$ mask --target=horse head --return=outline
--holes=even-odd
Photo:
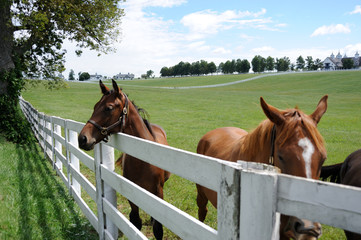
[[[282,173],[302,177],[313,179],[319,179],[321,168],[326,158],[326,151],[323,139],[321,135],[317,129],[317,125],[327,109],[327,100],[328,96],[326,94],[319,102],[315,110],[311,115],[307,115],[297,108],[282,111],[266,103],[262,97],[260,100],[262,108],[265,114],[273,126],[272,135],[274,136],[272,140],[271,154],[273,159],[273,164],[280,169]],[[289,217],[283,216],[280,234],[287,238],[302,239],[317,239],[321,234],[321,225],[316,223],[294,217]]]
[[[124,127],[128,112],[129,105],[127,96],[123,93],[114,80],[112,80],[113,89],[111,90],[103,84],[100,79],[99,83],[101,91],[103,95],[99,101],[95,104],[93,113],[91,117],[85,125],[81,131],[78,138],[79,147],[85,150],[89,150],[93,149],[94,145],[102,140],[107,141],[109,135],[117,132],[121,132]]]

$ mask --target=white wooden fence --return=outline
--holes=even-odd
[[[56,171],[67,187],[84,214],[99,234],[100,239],[112,239],[117,238],[118,228],[130,239],[147,239],[142,233],[135,228],[123,214],[116,209],[116,191],[124,196],[183,239],[278,239],[279,219],[280,214],[292,215],[355,232],[361,233],[361,189],[357,188],[279,174],[262,168],[273,169],[271,167],[243,162],[231,163],[185,151],[123,134],[117,134],[112,136],[107,144],[103,143],[97,144],[94,150],[94,158],[88,155],[78,148],[77,141],[77,135],[85,124],[77,122],[43,114],[34,109],[30,103],[20,98],[20,106],[31,125],[34,133],[44,151],[45,156],[51,160]],[[202,223],[193,217],[165,201],[158,198],[114,172],[114,152],[114,148],[169,171],[179,176],[214,190],[218,192],[218,225],[216,230]],[[81,173],[79,167],[79,160],[95,173],[96,187]],[[94,213],[81,197],[83,189],[96,203],[98,214]]]

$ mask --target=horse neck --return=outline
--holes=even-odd
[[[269,120],[265,120],[255,129],[240,140],[241,148],[241,152],[240,154],[244,160],[248,161],[257,162],[268,163],[271,152],[271,138],[272,124]]]
[[[136,108],[132,103],[133,102],[129,102],[129,111],[126,120],[124,131],[124,133],[144,139],[154,141],[154,138],[144,122],[142,117],[139,114]]]

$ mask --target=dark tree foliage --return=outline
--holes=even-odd
[[[105,53],[112,50],[110,44],[116,40],[119,35],[120,20],[123,15],[123,10],[117,7],[119,0],[88,1],[82,0],[0,0],[0,7],[0,126],[1,132],[5,132],[7,138],[13,141],[21,141],[23,135],[18,125],[24,125],[23,121],[17,122],[20,118],[17,111],[18,99],[24,86],[23,76],[57,80],[56,75],[64,71],[64,56],[65,52],[62,48],[63,40],[68,39],[77,43],[78,49],[76,53],[80,54],[83,47]]]

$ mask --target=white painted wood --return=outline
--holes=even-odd
[[[70,162],[74,169],[75,169],[78,171],[80,171],[80,165],[78,157],[72,152],[70,152]],[[71,130],[69,130],[69,143],[74,146],[77,147],[78,147],[78,138],[77,133]],[[76,192],[81,196],[81,187],[79,183],[75,179],[71,177],[71,183]]]
[[[91,170],[94,172],[95,170],[95,166],[94,158],[93,158],[77,147],[77,145],[74,146],[72,143],[68,143],[67,147],[72,154],[79,160],[81,160],[84,164],[86,166]]]
[[[138,206],[173,232],[183,239],[197,239],[201,240],[206,239],[217,239],[217,231],[213,229],[189,215],[163,200],[159,198],[121,176],[102,167],[101,171],[103,180],[121,194]]]
[[[103,200],[104,192],[103,183],[101,177],[101,148],[99,144],[96,144],[94,148],[95,169],[96,183],[96,188],[97,192],[96,199],[98,218],[98,223],[97,230],[99,235],[99,239],[101,240],[105,239],[105,231],[104,233],[105,225],[105,216],[103,208],[103,203],[102,198]]]
[[[111,219],[121,231],[122,233],[130,239],[135,239],[144,240],[148,239],[145,235],[134,226],[128,219],[113,206],[110,202],[105,199],[103,199],[103,205],[104,211],[109,218],[111,218]]]
[[[62,152],[62,142],[59,140],[62,138],[64,140],[63,142],[65,146],[65,139],[61,137],[61,127],[60,125],[54,124],[54,132],[53,136],[54,140],[54,157],[55,161],[54,162],[57,168],[58,168],[61,172],[63,168],[63,164],[61,160],[56,156],[55,151],[55,150],[59,152],[59,153]]]
[[[274,235],[277,235],[279,216],[276,212],[277,188],[277,175],[262,171],[263,172],[252,170],[243,170],[241,173],[241,193],[240,210],[241,214],[240,221],[240,239],[258,239],[260,240],[273,239]]]
[[[72,195],[79,206],[83,213],[87,218],[94,228],[96,230],[97,230],[98,222],[98,220],[96,216],[86,203],[76,191],[73,191],[74,194]]]
[[[70,164],[70,172],[75,179],[82,187],[95,202],[96,200],[96,189],[94,185],[82,174],[71,165],[73,164]]]
[[[80,133],[80,132],[84,126],[86,124],[82,123],[72,120],[67,119],[66,122],[66,124],[67,128],[75,132]]]
[[[218,191],[220,181],[221,165],[225,163],[225,161],[197,154],[146,140],[120,133],[112,136],[110,140],[109,144],[121,151],[150,163],[191,181],[199,183],[201,185],[216,191]]]
[[[101,157],[101,165],[106,168],[110,171],[114,171],[115,167],[114,154],[114,150],[113,148],[102,143],[100,143]],[[117,206],[117,202],[116,191],[103,181],[103,197],[110,203],[114,206],[116,207]],[[113,238],[116,239],[118,238],[118,228],[114,224],[109,216],[106,215],[105,224],[106,229]]]
[[[235,168],[231,166],[224,164],[221,169],[221,179],[217,196],[217,203],[218,237],[219,240],[226,239],[239,239],[239,229],[240,211],[237,210],[240,208],[240,173],[239,168]]]
[[[299,178],[286,175],[281,175],[278,177],[279,185],[279,192],[277,206],[277,211],[286,214],[291,215],[310,220],[319,222],[336,227],[356,232],[361,233],[361,206],[360,202],[361,196],[361,188],[354,187],[318,181],[316,180]]]

